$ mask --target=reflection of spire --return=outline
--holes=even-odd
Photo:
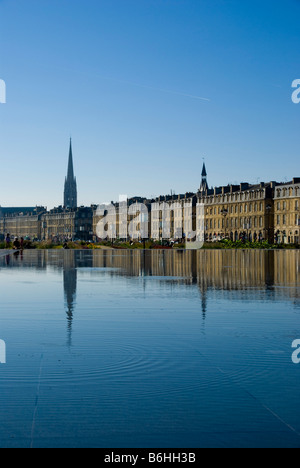
[[[205,321],[207,312],[207,285],[206,278],[200,274],[200,277],[198,271],[200,258],[199,256],[199,252],[195,250],[194,250],[190,252],[191,258],[191,265],[192,283],[195,284],[199,284],[199,286],[201,293],[201,305],[203,321]]]
[[[205,321],[207,312],[207,292],[204,288],[202,291],[202,313],[203,321]]]
[[[63,274],[64,280],[65,302],[68,325],[68,334],[69,338],[68,340],[69,346],[71,346],[72,324],[73,320],[73,316],[75,308],[76,293],[77,285],[77,269],[66,269]]]
[[[77,270],[75,267],[75,251],[64,251],[64,265],[63,278],[64,282],[65,302],[66,312],[68,324],[68,346],[71,347],[72,343],[72,326],[75,307],[76,298],[77,282]]]

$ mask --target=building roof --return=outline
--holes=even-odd
[[[46,211],[46,207],[0,207],[0,216],[4,217],[5,216],[14,215],[18,215],[22,214],[26,215],[31,214],[35,214]]]

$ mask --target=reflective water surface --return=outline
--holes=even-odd
[[[197,252],[165,251],[25,251],[23,255],[0,257],[0,287],[1,293],[0,338],[6,342],[7,363],[0,365],[0,447],[156,447],[161,448],[232,447],[300,447],[300,406],[298,400],[300,377],[300,367],[292,362],[292,342],[300,337],[300,251],[261,252],[257,251],[201,251]]]

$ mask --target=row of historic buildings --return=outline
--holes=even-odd
[[[300,227],[300,178],[294,178],[290,183],[278,183],[274,181],[268,183],[231,185],[210,189],[207,182],[207,174],[205,164],[203,165],[200,188],[196,193],[163,196],[153,199],[133,198],[124,202],[113,203],[109,206],[77,207],[77,185],[73,167],[72,143],[70,142],[68,169],[64,191],[64,205],[49,211],[45,207],[7,208],[0,208],[0,234],[2,238],[9,232],[11,236],[42,240],[75,240],[94,241],[105,237],[125,239],[171,239],[178,240],[199,238],[212,242],[222,239],[260,241],[267,240],[278,243],[300,243],[299,231]]]

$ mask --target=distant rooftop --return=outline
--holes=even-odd
[[[17,215],[22,213],[23,215],[33,214],[39,213],[47,210],[45,207],[1,207],[0,205],[0,216]]]

